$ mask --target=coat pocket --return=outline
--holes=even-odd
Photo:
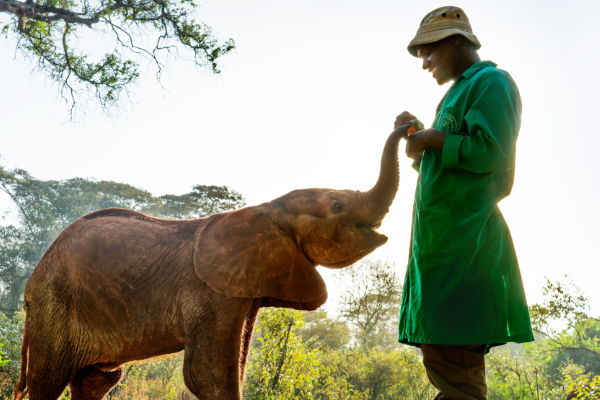
[[[452,207],[454,208],[436,209],[427,209],[417,210],[415,218],[415,233],[413,243],[413,251],[417,258],[421,260],[437,257],[447,256],[456,254],[460,251],[462,244],[462,230],[461,207]]]
[[[443,131],[447,133],[456,132],[460,132],[462,127],[463,119],[462,112],[464,107],[458,106],[449,106],[441,109],[437,116],[434,124],[434,128]]]

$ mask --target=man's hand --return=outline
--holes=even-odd
[[[397,116],[395,121],[394,124],[394,130],[395,130],[400,127],[412,120],[416,120],[417,118],[405,110],[404,112]]]
[[[430,128],[413,133],[408,137],[406,147],[406,156],[420,162],[424,150],[430,147],[433,147],[442,150],[447,133],[442,131]]]

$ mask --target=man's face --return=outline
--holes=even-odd
[[[454,37],[450,37],[437,42],[416,47],[417,52],[417,56],[423,60],[423,69],[427,70],[432,73],[433,78],[437,81],[438,85],[442,85],[452,80],[457,78],[456,72],[460,63],[459,46],[461,38]]]

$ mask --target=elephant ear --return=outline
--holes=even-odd
[[[277,305],[276,299],[282,300],[281,305],[287,304],[291,308],[313,307],[327,298],[326,286],[315,266],[298,247],[295,241],[278,226],[269,206],[256,206],[213,216],[207,219],[195,234],[194,255],[193,260],[196,273],[210,288],[228,297],[257,298],[273,298],[273,303]]]

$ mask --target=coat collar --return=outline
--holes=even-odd
[[[497,64],[491,61],[481,61],[474,64],[465,71],[465,72],[460,76],[466,78],[464,79],[469,79],[477,72],[484,68],[491,67],[497,67]]]
[[[482,69],[489,67],[494,67],[494,68],[498,65],[491,61],[481,61],[474,64],[465,71],[460,77],[455,80],[453,84],[443,97],[436,109],[436,115],[438,114],[442,104],[448,95],[452,90],[461,78],[470,79],[474,74]]]

